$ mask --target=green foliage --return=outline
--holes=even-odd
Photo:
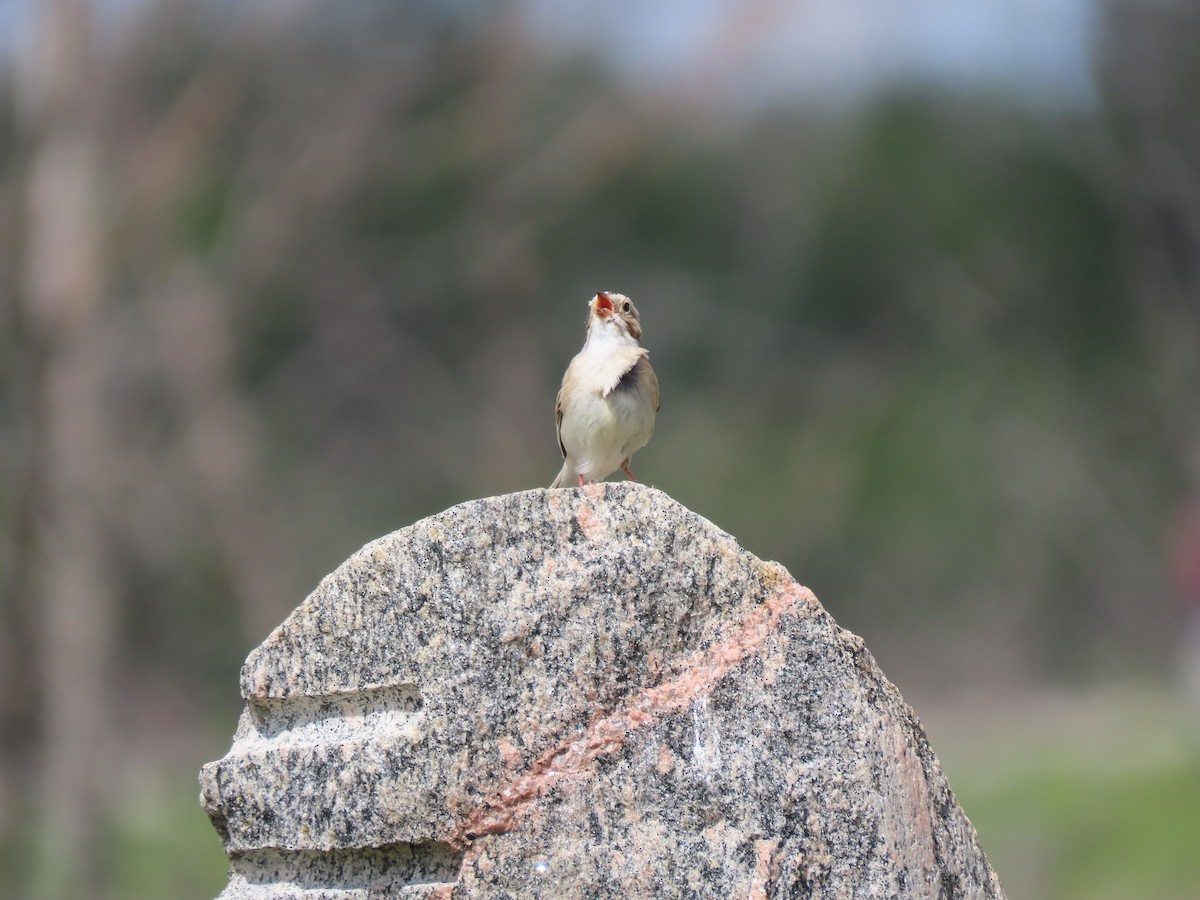
[[[457,12],[382,4],[238,40],[194,11],[160,19],[134,40],[121,94],[150,128],[114,159],[138,159],[137,149],[193,108],[198,147],[188,148],[147,227],[160,257],[198,267],[224,295],[236,386],[261,433],[264,490],[283,508],[321,510],[274,521],[291,547],[327,546],[327,554],[300,553],[297,594],[383,524],[402,525],[445,501],[547,482],[556,463],[550,409],[559,374],[578,343],[583,301],[602,284],[639,298],[665,401],[658,435],[639,459],[644,476],[736,533],[751,549],[789,564],[872,642],[876,626],[911,638],[914,666],[937,659],[946,628],[976,630],[992,617],[997,595],[1020,594],[1008,625],[1017,633],[1040,621],[1013,652],[1034,671],[1085,674],[1113,623],[1130,619],[1131,581],[1161,610],[1169,594],[1157,549],[1182,485],[1199,371],[1188,344],[1195,317],[1159,296],[1106,120],[1074,111],[1029,113],[1001,97],[899,92],[850,117],[764,108],[721,123],[627,89],[592,62],[543,58],[518,41],[506,22]],[[218,629],[217,601],[158,579],[194,551],[176,552],[133,589],[197,607],[179,619]],[[153,303],[162,287],[134,229],[114,247],[130,291]],[[1151,626],[1117,641],[1128,665],[1156,664],[1162,632]],[[187,575],[192,584],[227,584],[225,577]]]
[[[233,187],[230,176],[212,171],[205,171],[197,174],[178,199],[176,207],[176,216],[182,244],[199,257],[208,256],[222,235],[229,198],[229,194]]]

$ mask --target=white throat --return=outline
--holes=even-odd
[[[603,319],[594,318],[590,321],[584,348],[584,352],[603,352],[620,347],[639,347],[638,343],[614,315]]]

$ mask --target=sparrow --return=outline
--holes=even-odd
[[[619,293],[599,291],[590,302],[586,339],[582,349],[569,363],[556,402],[556,430],[564,464],[550,488],[574,487],[603,479],[620,467],[631,480],[636,481],[628,465],[633,454],[649,442],[660,403],[659,383],[648,359],[648,351],[639,345],[642,333],[638,311],[629,298]]]

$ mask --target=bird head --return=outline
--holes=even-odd
[[[637,340],[641,340],[642,332],[638,311],[629,298],[621,293],[599,291],[589,303],[589,322],[596,320],[603,325],[616,328]]]

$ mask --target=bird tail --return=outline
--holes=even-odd
[[[573,468],[568,460],[564,459],[562,468],[553,482],[550,486],[551,489],[572,487],[576,485],[577,477]]]

